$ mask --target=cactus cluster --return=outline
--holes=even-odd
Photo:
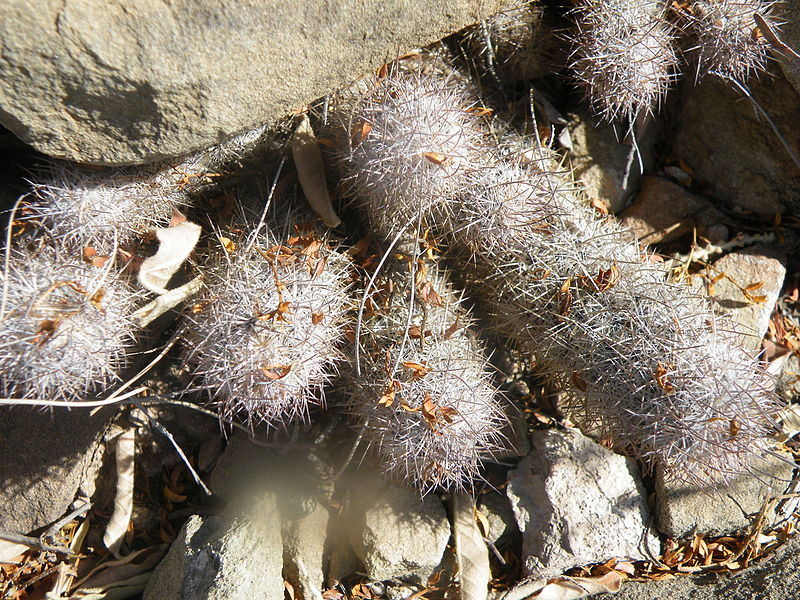
[[[276,426],[297,418],[307,419],[310,405],[320,403],[324,386],[334,374],[341,355],[343,322],[349,307],[347,258],[317,227],[296,217],[288,216],[280,234],[268,227],[258,230],[251,222],[236,223],[214,238],[198,266],[204,277],[205,288],[186,316],[183,335],[187,360],[193,365],[197,386],[208,390],[224,417],[235,417],[252,424],[263,422]]]
[[[765,70],[771,37],[778,30],[780,22],[776,14],[776,0],[691,0],[687,2],[668,2],[664,0],[579,0],[568,15],[571,24],[566,35],[572,49],[567,62],[574,78],[583,86],[588,99],[598,115],[605,120],[634,120],[638,116],[654,112],[672,84],[684,70],[695,73],[695,80],[710,74],[744,83],[751,74]],[[484,21],[463,35],[463,44],[482,59],[475,64],[496,81],[495,63],[513,66],[524,59],[542,66],[552,62],[538,51],[547,35],[520,36],[520,32],[530,30],[541,18],[542,8],[535,2],[519,0],[513,7]],[[528,67],[532,77],[539,75],[534,67]],[[549,56],[558,52],[548,49]],[[498,61],[487,60],[497,55]]]
[[[480,134],[481,119],[466,110],[477,102],[436,76],[425,80],[401,73],[376,81],[373,93],[366,95],[352,111],[348,123],[367,123],[356,147],[343,159],[350,189],[369,192],[361,196],[374,225],[388,239],[397,223],[392,214],[417,211],[417,220],[443,235],[462,268],[468,287],[493,318],[494,327],[535,359],[537,364],[566,395],[582,424],[596,423],[619,444],[678,479],[708,481],[748,470],[767,446],[779,402],[770,389],[770,380],[754,356],[743,349],[703,298],[684,285],[672,283],[664,266],[651,262],[627,232],[596,214],[556,168],[556,163],[544,147],[520,155],[515,163],[499,156],[488,133]],[[430,151],[423,137],[432,134],[428,120],[416,124],[406,120],[408,115],[425,114],[431,105],[443,116],[461,112],[462,132],[450,132],[448,138],[466,143],[452,152],[459,158],[450,164],[446,155],[435,166],[448,183],[458,178],[459,186],[438,186],[435,203],[407,198],[404,193],[375,193],[370,170],[348,156],[369,156],[375,165],[384,164],[381,153],[414,140],[416,154],[392,155],[393,167],[381,176],[381,190],[404,190],[404,176]],[[403,118],[404,128],[381,126]],[[432,100],[440,89],[439,102]],[[458,171],[447,170],[458,163]]]

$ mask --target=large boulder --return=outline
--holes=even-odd
[[[356,78],[401,53],[435,41],[504,8],[508,0],[368,0],[357,2],[346,0],[291,2],[284,0],[176,0],[168,3],[154,0],[13,0],[0,4],[0,122],[26,142],[48,155],[78,162],[114,165],[139,164],[192,152],[261,123],[270,122]]]

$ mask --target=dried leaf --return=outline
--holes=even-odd
[[[336,227],[342,222],[333,209],[325,176],[325,171],[321,151],[307,115],[303,114],[292,138],[292,153],[299,180],[305,196],[310,206],[328,227]]]
[[[199,225],[186,221],[174,227],[156,229],[156,235],[160,243],[157,253],[143,261],[139,271],[139,282],[146,289],[160,295],[167,292],[166,285],[172,276],[180,267],[190,254],[199,240],[201,229]]]
[[[615,265],[613,265],[608,269],[604,269],[600,268],[598,274],[594,280],[595,285],[598,292],[603,292],[609,289],[618,283],[621,275],[619,268]]]
[[[477,117],[490,116],[494,113],[493,109],[485,107],[479,106],[468,108],[467,112],[472,114]]]
[[[261,369],[263,374],[270,380],[273,381],[281,379],[287,376],[291,370],[292,366],[290,365],[267,365]]]
[[[226,253],[230,254],[234,253],[237,247],[236,243],[229,238],[220,236],[219,240],[223,248]]]
[[[430,281],[426,281],[421,287],[419,291],[421,298],[425,301],[434,306],[440,307],[444,305],[443,301],[439,294],[434,290]]]
[[[312,324],[316,325],[322,322],[324,317],[324,313],[312,313],[311,316]]]
[[[675,389],[673,385],[667,380],[667,376],[671,368],[675,365],[662,363],[662,361],[658,361],[658,365],[654,373],[654,378],[659,387],[668,394],[672,393]]]
[[[581,373],[577,371],[573,371],[571,374],[570,379],[575,388],[582,392],[586,392],[588,388],[587,384]]]
[[[423,155],[428,161],[436,165],[441,166],[448,166],[453,163],[453,158],[444,154],[436,152],[424,152]]]
[[[758,282],[752,283],[746,286],[745,286],[744,290],[749,292],[754,291],[760,288],[764,285],[764,281],[760,281]]]
[[[412,370],[412,376],[414,380],[420,379],[432,371],[432,369],[424,364],[412,361],[403,361],[402,364],[405,367]]]
[[[600,199],[593,198],[590,203],[590,206],[599,213],[605,216],[609,215],[609,210],[605,204]]]
[[[135,430],[132,426],[117,437],[116,451],[117,488],[113,513],[104,533],[103,541],[106,546],[118,559],[120,547],[128,528],[132,514],[135,464]]]

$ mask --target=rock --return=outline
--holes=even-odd
[[[637,188],[640,176],[639,163],[635,158],[630,166],[630,175],[625,183],[625,174],[628,164],[631,146],[618,141],[624,137],[624,129],[613,125],[601,124],[595,125],[592,117],[585,113],[567,115],[572,148],[569,154],[571,159],[574,177],[582,184],[588,197],[601,200],[613,213],[618,214],[622,209],[633,191]],[[646,133],[637,142],[644,157],[645,169],[649,168],[652,158],[651,147],[655,137],[649,133],[656,128],[651,124]]]
[[[13,0],[0,6],[0,37],[4,41],[0,62],[0,122],[28,144],[49,155],[78,162],[114,165],[139,164],[184,154],[215,144],[225,137],[277,119],[377,67],[388,58],[435,41],[506,7],[508,0],[348,1],[286,3],[282,1],[192,0],[129,3],[123,0],[95,3],[78,0],[43,0],[34,6],[24,0]]]
[[[282,551],[280,530],[274,498],[263,496],[257,507],[257,518],[242,515],[205,517],[192,516],[181,529],[170,550],[155,570],[143,596],[144,600],[252,600],[256,598],[282,598],[284,591],[282,572]]]
[[[504,546],[513,543],[513,537],[519,533],[515,515],[508,498],[505,494],[490,491],[478,497],[477,509],[484,518],[488,529],[486,538],[496,546]]]
[[[688,191],[664,178],[655,176],[645,176],[642,180],[641,189],[634,203],[621,213],[622,224],[631,229],[642,244],[652,244],[674,240],[691,233],[695,227],[702,236],[705,227],[718,223],[722,217],[721,213],[713,207],[709,201]]]
[[[780,37],[785,44],[796,51],[800,46],[800,4],[793,2],[785,2],[780,4],[779,9],[779,15],[783,23],[780,29]],[[785,77],[789,81],[796,91],[800,92],[800,59],[792,57],[780,57],[778,63]]]
[[[783,460],[767,455],[754,466],[754,473],[737,476],[727,485],[721,484],[713,489],[701,488],[691,484],[667,481],[660,470],[656,475],[656,525],[659,531],[672,538],[679,539],[696,532],[705,535],[724,535],[742,530],[751,525],[753,518],[761,509],[766,499],[783,493],[792,478],[794,467],[785,460],[792,461],[788,455]]]
[[[450,511],[452,519],[453,538],[461,600],[485,600],[491,576],[489,552],[475,518],[475,502],[471,496],[463,492],[453,492],[450,498]]]
[[[445,511],[438,498],[431,494],[421,498],[411,489],[392,485],[388,487],[366,511],[362,528],[353,532],[352,544],[356,553],[363,563],[367,576],[373,580],[397,579],[411,583],[424,584],[437,568],[442,560],[450,535],[450,528]]]
[[[712,600],[723,598],[727,600],[785,600],[795,598],[800,587],[800,537],[795,537],[780,548],[774,554],[744,570],[729,576],[712,573],[689,577],[680,577],[670,580],[642,583],[625,583],[619,593],[596,596],[598,600]]]
[[[0,408],[0,456],[6,457],[0,463],[0,528],[10,532],[26,534],[36,531],[50,524],[67,513],[78,494],[88,498],[94,493],[96,476],[100,468],[105,451],[103,436],[114,410],[103,410],[91,417],[86,410],[57,408],[44,412],[37,408],[17,406]]]
[[[671,151],[672,155],[683,160],[693,169],[696,183],[707,188],[711,195],[729,206],[747,209],[771,221],[777,211],[795,213],[800,209],[800,168],[793,161],[769,125],[754,109],[750,101],[745,99],[726,82],[714,77],[707,77],[696,87],[690,77],[685,79],[676,98],[680,110]],[[800,143],[791,128],[800,112],[800,96],[773,65],[768,74],[747,81],[753,95],[779,129],[795,154],[800,154]]]
[[[224,451],[218,460],[207,483],[214,494],[224,500],[229,500],[244,494],[251,493],[255,490],[263,490],[275,476],[275,457],[274,452],[250,442],[248,437],[240,432],[236,432],[229,439]]]
[[[720,272],[727,276],[713,284],[713,292],[709,289],[709,295],[713,300],[716,308],[723,313],[731,315],[737,330],[741,335],[743,346],[753,350],[759,350],[777,301],[781,291],[786,273],[786,254],[779,248],[751,247],[726,254],[713,264],[712,276]],[[740,288],[760,283],[763,285],[748,292],[755,297],[763,297],[763,302],[754,302],[747,299]]]
[[[293,587],[297,600],[322,600],[323,581],[324,577],[323,566],[329,512],[320,502],[313,502],[313,508],[305,514],[299,515],[285,523],[283,533],[284,576]]]
[[[523,537],[523,567],[525,575],[535,578],[551,577],[573,567],[607,560],[613,557],[639,559],[659,555],[659,540],[648,531],[649,516],[643,488],[633,461],[613,453],[575,431],[538,430],[532,433],[533,451],[510,473],[507,491]]]

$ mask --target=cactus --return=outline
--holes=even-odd
[[[118,379],[127,362],[126,354],[133,342],[135,328],[129,316],[138,299],[125,279],[106,267],[101,268],[78,262],[47,246],[31,249],[21,244],[9,250],[9,268],[0,278],[3,289],[3,309],[0,321],[0,393],[9,397],[72,401],[100,391]]]
[[[756,20],[756,15],[760,16],[769,27],[776,28],[778,23],[772,12],[777,2],[771,0],[694,0],[685,4],[674,4],[673,9],[677,14],[679,22],[690,37],[690,47],[688,54],[696,58],[698,79],[709,72],[727,78],[732,78],[743,83],[753,72],[764,71],[770,43]]]
[[[599,424],[604,433],[651,466],[661,465],[672,478],[707,483],[754,469],[754,462],[767,450],[779,403],[768,376],[751,353],[742,348],[725,320],[714,315],[707,301],[685,285],[668,282],[668,273],[660,263],[651,263],[624,229],[593,214],[553,172],[546,187],[541,165],[524,178],[540,191],[538,195],[520,185],[503,185],[501,190],[505,211],[524,224],[501,245],[494,236],[481,239],[481,219],[473,213],[484,201],[472,199],[458,213],[467,214],[473,223],[467,287],[475,291],[493,317],[498,329],[536,359],[537,367],[566,394],[568,408],[584,426]],[[499,166],[496,180],[520,181],[520,167]],[[484,193],[499,193],[486,187]]]
[[[770,389],[770,380],[756,360],[726,330],[728,324],[712,312],[707,302],[684,285],[670,283],[664,267],[650,262],[627,231],[598,217],[580,201],[572,185],[555,172],[554,162],[545,149],[534,149],[527,164],[512,164],[488,150],[481,154],[486,163],[463,162],[461,187],[440,194],[435,205],[422,201],[410,206],[403,192],[368,195],[368,214],[383,237],[390,237],[394,212],[417,210],[421,219],[443,231],[464,264],[467,283],[494,318],[495,326],[535,359],[539,367],[566,393],[583,424],[598,422],[611,437],[652,465],[661,465],[674,478],[708,482],[750,469],[753,461],[767,446],[779,402]],[[440,79],[422,82],[422,93],[415,92],[418,76],[381,83],[391,94],[380,93],[369,102],[372,123],[392,123],[424,114],[438,88],[437,111],[441,114],[460,114],[471,102]],[[383,153],[403,142],[391,136],[425,129],[412,121],[401,127],[372,127],[360,141],[359,150],[375,164],[384,164]],[[391,154],[394,173],[414,172],[414,154]],[[370,189],[371,172],[351,171],[349,183],[354,190]],[[395,188],[405,190],[400,180]]]
[[[674,77],[673,70],[677,63],[672,34],[660,3],[653,0],[583,0],[574,12],[575,28],[572,35],[573,47],[570,66],[578,79],[584,86],[588,98],[599,115],[608,120],[623,118],[633,120],[639,113],[650,113],[658,106]]]
[[[365,436],[380,458],[382,472],[418,488],[424,493],[437,488],[462,488],[478,476],[481,460],[503,447],[501,431],[506,420],[488,371],[484,350],[471,329],[469,315],[446,280],[446,273],[434,263],[418,260],[415,274],[410,274],[406,264],[394,260],[378,278],[377,293],[370,296],[370,308],[363,321],[360,338],[359,373],[346,376],[349,411],[365,426]]]
[[[226,417],[237,415],[249,423],[265,422],[276,426],[295,418],[307,418],[310,405],[321,401],[323,387],[333,374],[341,356],[339,346],[345,312],[348,307],[348,261],[332,242],[313,227],[300,225],[298,219],[289,217],[285,235],[277,235],[267,228],[255,236],[251,226],[238,224],[213,241],[200,268],[205,280],[205,293],[197,299],[184,328],[186,359],[193,364],[198,386],[208,390]]]

